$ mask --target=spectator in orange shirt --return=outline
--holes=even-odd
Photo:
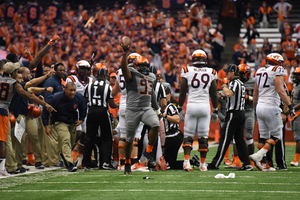
[[[238,51],[239,51],[239,46],[243,46],[244,50],[245,49],[247,48],[243,45],[244,41],[243,43],[243,38],[239,37],[237,45],[236,43],[233,48],[235,52]]]
[[[63,13],[62,18],[65,19],[70,20],[68,21],[72,20],[73,22],[73,17],[75,16],[75,12],[72,10],[71,9],[70,3],[67,3],[66,5],[66,9]]]
[[[249,26],[250,24],[255,25],[254,13],[255,15],[253,8],[252,10],[251,5],[252,4],[248,3],[246,8],[244,9],[243,14],[243,23],[245,28]]]
[[[208,14],[207,10],[204,10],[204,15],[202,17],[202,21],[201,19],[202,26],[206,26],[209,30],[212,26],[211,18],[208,16]]]
[[[292,24],[289,22],[287,17],[284,17],[283,24],[282,22],[279,28],[279,32],[281,33],[281,43],[282,43],[287,40],[287,38],[289,34],[293,34],[294,33],[294,29]]]
[[[80,4],[78,8],[79,15],[80,15],[78,19],[78,20],[83,22],[84,25],[87,21],[89,17],[88,14],[89,13],[85,10],[84,9],[84,8],[82,4]]]
[[[0,46],[5,46],[6,44],[5,38],[6,38],[9,33],[8,27],[7,27],[4,19],[1,19],[0,22]]]
[[[228,77],[226,76],[226,72],[223,70],[225,69],[229,66],[226,64],[224,64],[222,68],[222,69],[219,70],[217,74],[217,88],[218,90],[222,90],[222,85],[224,84],[223,82],[224,78]]]
[[[298,47],[298,46],[296,41],[292,41],[292,36],[290,33],[287,37],[287,41],[283,42],[283,48],[285,51],[287,59],[290,61],[294,59],[295,59],[295,53]]]
[[[258,14],[259,12],[259,18],[260,28],[268,28],[270,23],[270,17],[272,10],[272,8],[268,6],[267,5],[265,1],[264,2],[263,0],[262,5],[259,9]]]

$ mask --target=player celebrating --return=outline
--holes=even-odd
[[[121,41],[121,46],[124,50],[124,52],[121,63],[121,67],[124,77],[126,84],[127,95],[126,108],[125,118],[126,122],[126,132],[125,155],[125,169],[124,174],[131,174],[131,160],[130,160],[132,144],[134,140],[136,131],[140,121],[152,128],[149,133],[149,143],[146,151],[142,154],[149,159],[148,167],[155,167],[156,164],[151,155],[152,150],[158,136],[159,120],[155,114],[161,115],[160,111],[159,111],[155,95],[152,91],[152,85],[155,79],[155,75],[153,73],[149,73],[149,62],[146,57],[141,56],[137,57],[133,65],[134,68],[128,68],[127,61],[128,51],[130,47],[131,43],[130,39],[127,37],[123,37]],[[151,104],[156,109],[156,113],[152,110]]]
[[[259,161],[261,161],[262,157],[266,154],[277,141],[282,139],[282,129],[283,125],[281,115],[280,116],[281,110],[279,106],[280,104],[280,98],[289,108],[289,112],[292,118],[294,117],[295,113],[293,106],[292,107],[290,99],[287,95],[283,87],[283,81],[284,69],[281,65],[284,61],[283,57],[277,53],[272,53],[266,56],[266,67],[258,70],[256,74],[256,81],[253,94],[253,100],[254,108],[256,108],[256,112],[258,123],[260,135],[260,140],[257,148],[262,147],[259,151],[249,156],[259,170],[264,171]]]
[[[217,121],[218,117],[217,82],[216,84],[217,75],[215,70],[204,66],[207,64],[207,58],[206,53],[202,50],[195,50],[192,55],[193,66],[186,67],[182,69],[181,75],[182,79],[179,100],[179,109],[181,109],[185,101],[187,90],[188,92],[187,111],[185,120],[184,129],[184,138],[183,142],[184,156],[184,163],[183,163],[185,171],[193,171],[193,168],[191,167],[189,159],[191,150],[192,150],[193,141],[196,131],[198,135],[199,149],[201,158],[200,169],[202,171],[207,171],[206,156],[208,149],[208,136],[210,120],[210,109],[209,98],[210,96],[212,101],[213,107],[213,112],[211,116],[213,123]]]

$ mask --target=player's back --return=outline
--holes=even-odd
[[[256,82],[258,86],[258,103],[262,103],[270,105],[274,105],[279,106],[280,104],[280,98],[277,92],[274,84],[274,80],[277,75],[283,76],[284,74],[284,68],[281,66],[270,66],[270,67],[258,69],[256,75]]]
[[[15,92],[14,89],[14,85],[16,82],[16,80],[10,77],[6,78],[0,76],[0,108],[6,109],[6,110],[8,109],[12,99]]]
[[[200,68],[192,66],[187,66],[189,67],[184,67],[181,72],[181,77],[182,77],[186,78],[188,86],[188,98],[187,103],[209,103],[209,98],[210,98],[209,94],[209,90],[211,85],[211,82],[215,79],[217,79],[217,74],[215,70],[211,68],[206,67],[202,67]]]
[[[126,82],[127,97],[126,106],[127,109],[138,109],[148,107],[152,106],[151,105],[151,95],[152,91],[153,83],[155,80],[155,76],[153,73],[149,73],[149,75],[148,76],[144,75],[133,68],[129,68],[130,71],[132,75],[132,79],[130,82]]]
[[[93,78],[89,77],[88,76],[86,81],[83,81],[79,80],[78,76],[74,75],[71,75],[67,77],[66,82],[66,83],[70,82],[74,82],[74,83],[76,87],[76,92],[78,92],[83,95],[84,95],[85,90],[87,86],[90,82],[93,82]]]

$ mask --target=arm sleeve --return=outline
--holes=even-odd
[[[42,62],[39,62],[37,66],[36,73],[36,78],[43,76],[43,67]],[[41,83],[36,86],[38,87],[43,87],[43,83]]]
[[[155,110],[159,109],[159,107],[157,103],[157,98],[155,92],[152,92],[151,97],[151,102],[152,106]]]
[[[228,89],[232,90],[234,94],[236,91],[237,85],[236,81],[230,81],[228,87]]]
[[[46,87],[44,88],[49,87],[53,87],[54,88],[53,84],[52,83],[51,79],[47,79],[44,83],[43,87]],[[53,95],[47,92],[43,92],[42,94],[44,97],[46,101],[50,96],[51,96]]]
[[[43,125],[45,126],[49,125],[49,113],[45,106],[43,108],[42,117]],[[53,100],[53,96],[51,95],[47,100],[46,102],[53,107],[54,107],[53,102],[54,104]]]

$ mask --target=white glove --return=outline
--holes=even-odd
[[[212,123],[215,123],[218,119],[218,109],[216,108],[215,107],[211,115]]]
[[[252,96],[248,96],[248,100],[251,101],[253,101],[253,97]]]

